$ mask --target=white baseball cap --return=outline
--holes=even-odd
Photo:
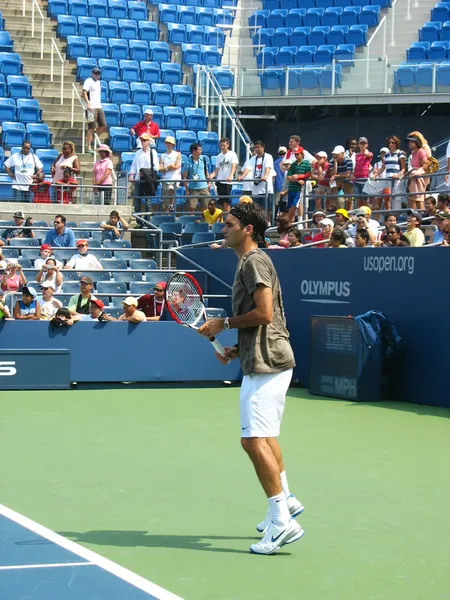
[[[152,115],[153,115],[153,113],[152,109],[146,109],[144,113],[145,116],[145,114]]]
[[[341,145],[337,145],[332,152],[333,155],[338,154],[344,153],[345,152],[345,148]]]
[[[334,227],[334,223],[331,219],[327,218],[325,218],[319,222],[319,226],[322,227],[327,225],[333,227]]]
[[[315,156],[319,156],[319,157],[327,159],[328,157],[327,153],[324,151],[320,151],[316,153]]]

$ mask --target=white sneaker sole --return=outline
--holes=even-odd
[[[290,538],[287,538],[289,539],[283,541],[279,546],[277,546],[270,551],[268,552],[258,552],[254,550],[250,547],[250,551],[252,554],[261,555],[272,555],[279,551],[279,550],[285,545],[291,544],[299,540],[303,537],[305,532],[302,528],[301,531],[298,532]]]

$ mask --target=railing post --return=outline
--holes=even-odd
[[[54,43],[52,39],[51,47],[50,66],[50,81],[53,82],[54,80],[54,71],[53,73],[54,65]]]
[[[239,95],[244,96],[244,74],[246,70],[246,67],[242,67],[241,72],[240,82],[240,86]]]
[[[85,154],[85,139],[86,131],[85,132],[86,125],[85,123],[86,119],[85,112],[83,109],[82,114],[82,154]]]
[[[44,20],[42,17],[41,22],[41,55],[40,57],[42,61],[44,54]]]
[[[368,46],[367,49],[366,68],[366,89],[369,89],[370,87],[369,78],[369,74],[370,54],[370,46]]]
[[[436,63],[433,63],[432,83],[432,93],[435,93],[436,91]]]
[[[284,95],[287,96],[288,96],[289,90],[289,68],[287,65],[285,68],[285,86]]]
[[[393,47],[396,45],[395,40],[395,20],[396,16],[395,14],[396,2],[394,2],[391,9],[391,33],[390,46]]]
[[[385,78],[384,85],[384,93],[387,94],[388,92],[388,69],[390,65],[389,65],[387,57],[384,57],[384,69],[385,75],[384,80]]]
[[[412,19],[411,10],[411,0],[407,0],[407,9],[406,20],[410,20]]]
[[[26,15],[26,0],[23,0],[22,5],[22,16],[25,17]]]
[[[71,128],[73,128],[74,124],[74,84],[72,84],[72,88],[71,107]],[[83,151],[84,153],[84,150]]]
[[[32,12],[31,29],[31,35],[34,39],[34,35],[35,17],[35,11],[34,2],[32,2]]]
[[[333,96],[335,95],[336,85],[336,61],[334,57],[333,56],[332,63],[332,71],[331,90],[331,95]],[[303,213],[306,214],[306,212]]]
[[[61,105],[65,104],[64,103],[64,62],[62,62],[61,65]]]
[[[206,75],[206,79],[205,84],[206,84],[205,97],[205,113],[207,118],[209,118],[210,102],[209,93],[210,95],[210,88],[209,73],[205,71]]]
[[[218,134],[220,140],[222,137],[222,101],[219,95],[218,100]]]
[[[195,108],[198,108],[199,106],[200,83],[200,79],[202,72],[202,67],[201,67],[197,70],[196,79],[196,91]]]
[[[382,46],[383,58],[386,54],[386,50],[387,34],[387,21],[385,16],[385,18],[383,32],[383,39]]]

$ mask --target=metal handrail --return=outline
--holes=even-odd
[[[45,19],[40,7],[36,0],[31,0],[31,7],[32,11],[31,20],[31,37],[34,38],[35,36],[35,6],[41,19],[41,23],[40,32],[41,40],[40,57],[42,61],[44,53],[44,29]],[[22,5],[22,16],[25,17],[26,13],[27,0],[23,0]]]
[[[51,38],[51,46],[50,69],[50,81],[53,82],[54,80],[54,53],[55,49],[61,64],[61,80],[60,84],[61,104],[62,106],[64,103],[64,64],[65,62],[57,46],[55,38]]]

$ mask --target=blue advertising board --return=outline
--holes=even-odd
[[[67,389],[70,385],[70,350],[64,349],[34,348],[36,349],[0,349],[0,389],[4,390],[19,389],[23,390],[30,389]]]

